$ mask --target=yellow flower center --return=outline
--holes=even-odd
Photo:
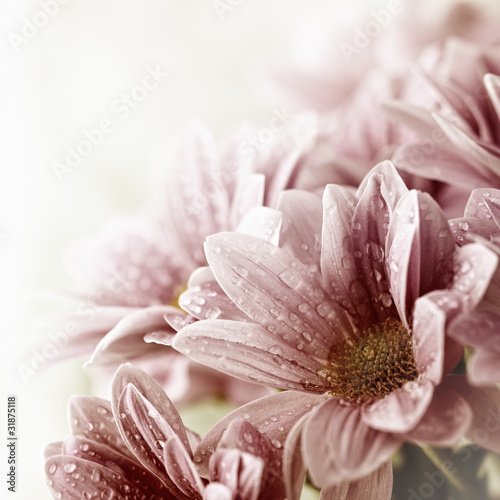
[[[364,331],[356,339],[348,339],[341,343],[334,345],[330,352],[329,361],[326,366],[324,374],[331,387],[330,392],[336,396],[356,401],[364,401],[374,398],[382,399],[393,391],[400,388],[407,382],[417,380],[418,372],[413,354],[412,339],[401,322],[390,317],[385,322],[372,325]]]

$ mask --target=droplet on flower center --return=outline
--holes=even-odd
[[[331,387],[330,392],[336,396],[357,401],[365,401],[371,398],[381,399],[403,386],[406,382],[417,380],[418,372],[413,354],[412,339],[401,322],[390,317],[385,322],[372,325],[355,338],[346,340],[339,344],[333,346],[330,352],[329,361],[325,368],[324,374]]]

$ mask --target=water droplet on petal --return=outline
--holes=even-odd
[[[67,473],[71,473],[75,471],[76,469],[76,464],[74,463],[66,463],[64,467],[64,471]]]

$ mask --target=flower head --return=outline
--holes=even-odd
[[[159,499],[169,498],[182,500],[235,498],[265,500],[284,498],[284,485],[281,473],[282,451],[273,446],[269,439],[244,420],[234,420],[225,431],[210,460],[210,470],[206,478],[200,476],[195,467],[193,452],[199,442],[199,437],[185,428],[176,410],[161,388],[150,376],[131,365],[122,365],[114,378],[112,403],[95,397],[74,397],[70,404],[70,422],[73,435],[48,447],[45,470],[48,486],[54,498],[117,498],[134,499],[138,498]]]
[[[302,429],[302,448],[313,479],[320,487],[360,478],[382,466],[403,440],[415,440],[436,444],[453,444],[470,424],[470,408],[459,395],[441,385],[443,375],[458,362],[456,349],[445,349],[445,332],[448,310],[468,310],[478,304],[496,267],[497,257],[479,244],[458,250],[445,217],[430,196],[416,191],[408,191],[391,163],[381,163],[363,181],[356,196],[339,186],[327,186],[322,202],[312,194],[294,191],[284,193],[277,206],[283,217],[279,246],[237,233],[225,233],[207,238],[206,255],[214,276],[225,294],[217,293],[206,307],[226,303],[229,297],[240,311],[235,320],[206,320],[191,324],[177,334],[173,346],[194,359],[236,376],[280,388],[317,394],[317,406],[306,419],[297,423]],[[438,416],[446,409],[455,417],[446,421]]]

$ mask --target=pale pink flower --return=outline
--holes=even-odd
[[[302,23],[302,35],[297,44],[295,68],[283,69],[283,64],[274,64],[269,70],[270,76],[265,83],[271,84],[271,90],[277,85],[281,96],[285,92],[300,103],[323,112],[327,109],[334,109],[353,93],[368,72],[375,68],[393,76],[400,75],[410,67],[422,50],[431,44],[441,45],[448,36],[458,36],[468,40],[484,43],[498,41],[497,17],[478,8],[470,2],[457,4],[441,12],[431,11],[418,2],[393,2],[393,12],[388,11],[389,3],[367,11],[350,12],[348,6],[340,12],[336,5],[332,4],[330,13],[321,12],[307,23]],[[374,36],[378,24],[379,32]]]
[[[415,95],[412,102],[399,101],[385,104],[386,110],[401,123],[411,127],[420,134],[418,139],[402,146],[392,158],[397,167],[420,176],[467,189],[489,186],[499,188],[500,181],[500,45],[483,46],[455,38],[449,38],[440,50],[429,50],[418,71],[425,91]],[[432,104],[426,100],[423,104],[420,99],[422,95],[432,96]]]
[[[173,346],[193,359],[238,377],[289,391],[248,404],[233,415],[242,416],[242,411],[259,430],[283,442],[292,423],[296,425],[289,436],[288,449],[300,448],[315,485],[325,487],[362,478],[382,467],[405,440],[437,445],[453,445],[467,430],[471,420],[471,408],[460,395],[441,382],[462,357],[462,349],[444,338],[448,312],[471,310],[480,301],[498,262],[496,254],[476,243],[457,249],[448,222],[430,195],[408,190],[390,162],[381,163],[366,177],[356,195],[338,186],[328,185],[322,202],[312,194],[295,190],[283,193],[276,208],[284,214],[279,246],[243,234],[225,233],[208,237],[205,249],[211,270],[221,289],[201,309],[217,306],[230,314],[229,301],[240,310],[234,319],[201,320],[182,329],[174,339]],[[201,460],[209,449],[201,444],[197,455]],[[286,414],[285,401],[295,410]],[[186,291],[192,301],[198,292]]]
[[[500,383],[500,268],[495,274],[477,310],[469,314],[460,314],[451,323],[449,329],[449,335],[455,340],[466,346],[472,347],[473,351],[467,361],[467,373],[470,381],[475,384],[484,385],[495,385]],[[458,244],[466,246],[478,241],[482,242],[500,256],[500,190],[484,188],[477,189],[472,192],[463,217],[450,221],[451,226]]]
[[[122,365],[114,377],[112,402],[94,397],[72,397],[69,408],[72,435],[61,442],[47,446],[45,468],[47,483],[54,498],[74,499],[89,498],[157,499],[206,500],[239,498],[243,500],[276,500],[285,498],[285,489],[282,474],[282,450],[273,445],[270,440],[243,419],[233,420],[223,433],[210,459],[208,474],[203,478],[196,470],[193,452],[199,442],[200,437],[186,429],[174,406],[157,383],[146,373],[130,365]]]
[[[168,351],[154,343],[157,336],[171,340],[179,326],[192,320],[178,308],[177,296],[185,287],[188,276],[198,267],[206,264],[203,248],[204,239],[212,233],[236,229],[270,239],[278,228],[271,224],[263,228],[259,221],[266,211],[262,204],[272,205],[280,190],[294,186],[302,166],[300,158],[309,145],[307,131],[310,121],[299,118],[275,136],[274,142],[253,155],[247,154],[241,146],[246,144],[244,134],[238,135],[220,151],[207,130],[200,124],[193,125],[187,133],[172,163],[174,167],[169,173],[162,212],[156,217],[139,217],[110,225],[100,234],[75,246],[70,257],[71,267],[93,291],[76,312],[64,317],[62,323],[75,322],[77,329],[73,334],[69,348],[61,351],[61,355],[66,357],[94,352],[90,363],[95,367],[106,366],[115,367],[123,361],[132,359],[150,372],[169,389],[176,400],[211,394],[227,394],[235,401],[242,402],[264,394],[261,388],[229,379],[219,373],[212,373],[186,359],[177,359],[178,353]],[[245,217],[252,208],[256,209],[255,223]]]

